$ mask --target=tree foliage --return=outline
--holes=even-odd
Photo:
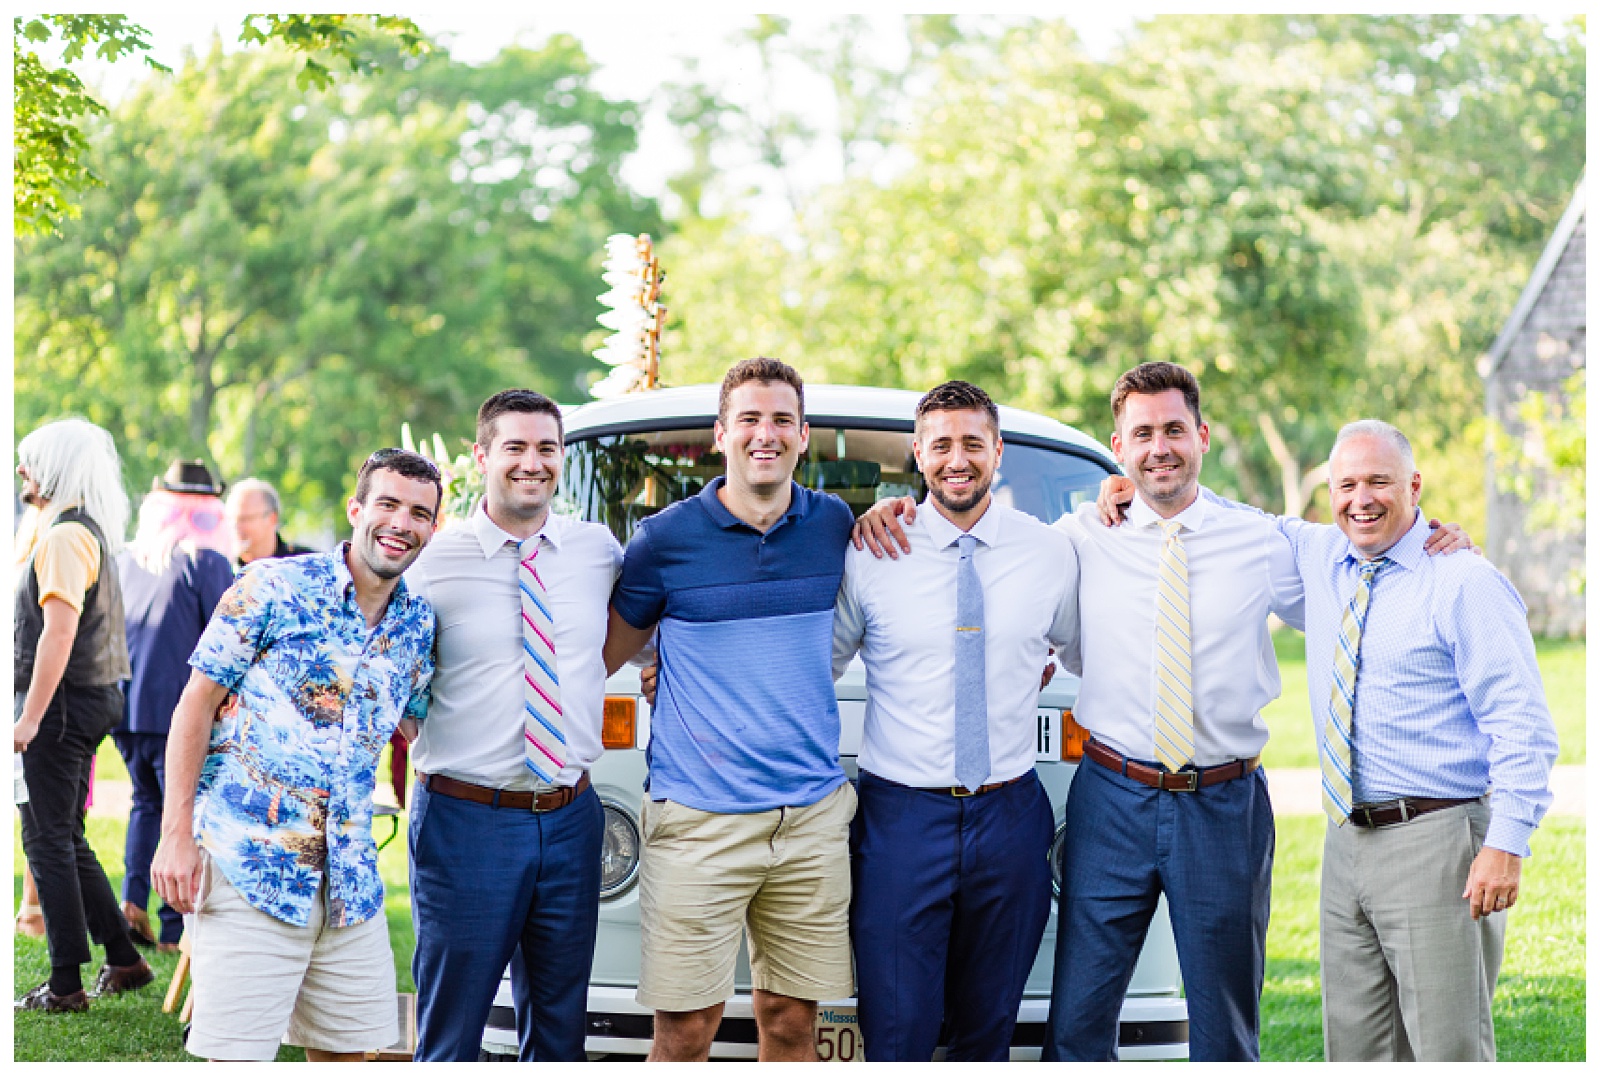
[[[604,98],[589,85],[591,63],[574,40],[557,36],[536,49],[510,48],[480,67],[457,63],[442,52],[408,58],[378,38],[360,43],[382,63],[381,74],[321,91],[299,90],[300,59],[280,46],[222,54],[220,46],[170,79],[149,80],[111,114],[88,125],[91,164],[105,178],[58,238],[30,237],[18,242],[15,393],[19,428],[67,411],[82,412],[114,431],[136,485],[177,452],[215,459],[229,478],[253,472],[275,480],[292,506],[319,518],[345,494],[352,470],[374,447],[391,443],[402,420],[427,431],[467,432],[479,401],[507,385],[531,385],[567,400],[579,396],[596,366],[584,349],[596,316],[599,253],[608,232],[659,228],[652,206],[619,185],[620,160],[634,146],[635,105]]]
[[[664,245],[663,260],[674,272],[668,374],[681,381],[713,377],[732,360],[757,350],[794,359],[811,378],[922,387],[956,376],[982,383],[1001,399],[1054,414],[1107,438],[1109,389],[1120,371],[1148,358],[1181,362],[1201,377],[1218,453],[1207,477],[1256,503],[1298,511],[1312,501],[1332,434],[1343,421],[1374,413],[1405,425],[1424,449],[1457,456],[1479,454],[1460,435],[1482,402],[1472,363],[1496,332],[1582,168],[1585,105],[1582,24],[1553,28],[1533,19],[1472,17],[1169,17],[1148,21],[1106,62],[1087,57],[1065,24],[1039,20],[991,32],[948,33],[919,55],[923,79],[879,79],[878,88],[902,87],[910,121],[884,137],[908,164],[888,181],[853,175],[801,206],[797,236],[785,244],[741,228],[738,219],[693,222]],[[1470,507],[1482,532],[1481,470]]]
[[[15,124],[14,225],[17,235],[57,231],[62,220],[77,216],[79,191],[100,181],[83,159],[87,146],[81,127],[85,119],[106,112],[67,65],[50,69],[40,59],[35,47],[60,37],[65,65],[81,59],[90,44],[98,58],[109,62],[151,49],[147,30],[120,15],[45,15],[14,19],[14,120]],[[432,46],[412,20],[391,16],[341,15],[248,15],[244,21],[240,41],[260,44],[275,40],[306,55],[298,79],[299,87],[325,89],[332,84],[332,72],[319,56],[332,61],[344,60],[350,71],[368,75],[380,69],[371,33],[358,33],[369,29],[407,55],[422,55]],[[143,62],[158,72],[171,70],[146,55]]]

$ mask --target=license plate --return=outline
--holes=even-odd
[[[1062,750],[1064,735],[1060,709],[1046,708],[1037,708],[1036,713],[1036,761],[1060,761],[1062,757]]]
[[[855,1006],[818,1005],[815,1033],[817,1054],[821,1061],[865,1061],[864,1052]]]

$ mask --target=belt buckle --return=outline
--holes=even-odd
[[[968,790],[963,787],[951,786],[950,793],[953,797],[960,798],[969,798],[977,794],[977,792]]]
[[[1169,788],[1162,784],[1164,790],[1176,792],[1197,792],[1201,773],[1197,770],[1186,770],[1170,771],[1164,775],[1182,777],[1185,781],[1185,786],[1177,788]]]

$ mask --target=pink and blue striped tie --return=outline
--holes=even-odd
[[[525,763],[544,783],[552,784],[565,763],[567,751],[564,733],[553,625],[548,592],[535,566],[540,536],[536,535],[522,541],[518,547],[525,678]]]

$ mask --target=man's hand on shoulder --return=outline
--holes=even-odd
[[[1135,492],[1135,486],[1132,480],[1123,475],[1110,475],[1102,482],[1096,505],[1102,524],[1109,527],[1120,525],[1126,519],[1126,508],[1132,503]]]
[[[852,531],[851,540],[856,550],[862,550],[864,545],[879,559],[886,554],[892,559],[898,559],[900,551],[895,546],[909,555],[911,548],[899,518],[903,516],[905,525],[913,523],[916,517],[916,502],[909,495],[879,501],[857,520]]]
[[[1495,848],[1484,846],[1472,862],[1463,896],[1469,903],[1471,916],[1474,920],[1512,907],[1519,898],[1521,857]]]
[[[1429,519],[1429,526],[1433,530],[1425,540],[1424,551],[1431,556],[1446,555],[1457,551],[1466,550],[1482,556],[1482,551],[1473,542],[1465,530],[1457,523],[1442,524],[1436,519]]]

